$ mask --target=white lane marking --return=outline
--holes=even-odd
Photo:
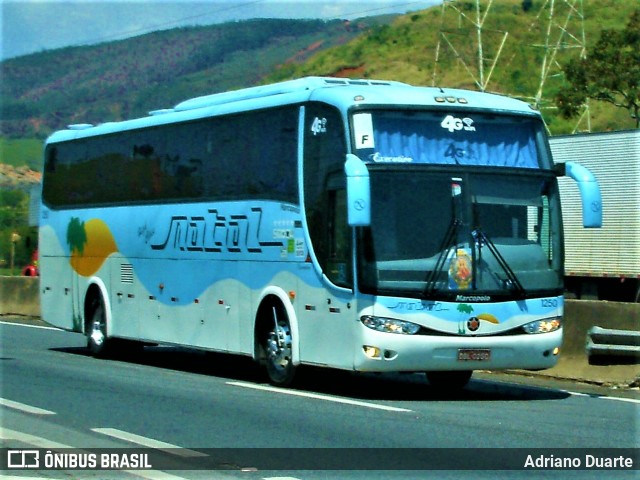
[[[60,443],[36,436],[21,432],[19,432],[5,428],[0,428],[0,438],[4,440],[14,440],[23,442],[38,448],[57,449],[71,449],[73,447]]]
[[[5,480],[43,480],[43,477],[33,477],[15,476],[3,476],[2,478]]]
[[[261,480],[301,480],[295,477],[265,477]]]
[[[613,400],[617,401],[633,403],[640,404],[640,400],[638,399],[634,399],[618,397],[613,397],[603,396],[605,397],[600,397],[600,398],[608,400]]]
[[[571,395],[572,396],[578,396],[591,397],[591,395],[583,393],[578,392],[574,392],[565,390],[559,390],[560,392]]]
[[[59,331],[64,331],[64,330],[54,327],[35,325],[26,324],[20,323],[8,322],[4,321],[0,321],[0,324],[4,325],[17,326],[29,328],[30,328]]]
[[[412,412],[412,410],[401,408],[348,399],[312,393],[267,386],[240,382],[226,382],[227,385],[235,386],[252,389],[302,397],[315,399],[357,406],[394,412]]]
[[[295,477],[265,477],[261,480],[301,480]]]
[[[163,471],[157,470],[150,470],[146,471],[142,470],[122,470],[129,474],[137,476],[143,478],[147,480],[186,480],[185,478],[173,475]]]
[[[184,448],[168,443],[112,428],[93,428],[92,431],[140,445],[150,448],[158,449],[177,456],[188,457],[203,457],[208,455],[204,453]]]
[[[39,415],[55,415],[55,412],[43,409],[25,404],[1,398],[0,397],[0,405],[27,413]]]
[[[573,396],[589,397],[589,398],[610,400],[617,401],[632,403],[640,404],[640,399],[635,399],[619,397],[613,397],[594,394],[575,392],[564,390],[559,390],[563,393],[569,394]]]

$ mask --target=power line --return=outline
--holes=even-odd
[[[252,6],[259,4],[263,4],[266,0],[254,0],[245,2],[232,4],[224,7],[179,18],[169,21],[112,34],[99,37],[95,39],[82,42],[89,44],[96,44],[118,39],[128,38],[149,32],[161,30],[184,25],[186,21],[207,17],[226,12]],[[438,3],[438,0],[428,1],[420,1],[404,2],[396,4],[344,13],[337,15],[328,15],[324,17],[316,17],[323,20],[337,19],[359,15],[365,16],[374,12],[405,7]]]
[[[187,21],[209,16],[232,10],[263,3],[266,0],[254,0],[252,1],[245,2],[238,4],[234,4],[227,7],[192,15],[172,20],[169,22],[165,22],[147,26],[127,31],[112,34],[94,39],[87,42],[92,44],[105,42],[111,40],[133,37],[137,35],[159,30],[174,26],[183,25]]]
[[[405,2],[397,4],[384,6],[384,7],[371,8],[366,10],[362,10],[353,12],[345,13],[338,16],[330,16],[320,18],[322,19],[332,19],[343,18],[348,16],[361,15],[383,10],[388,10],[394,8],[407,7],[413,5],[422,4],[424,8],[428,8],[424,4],[428,2],[429,6],[439,3],[439,0],[435,0],[430,2],[421,1]]]

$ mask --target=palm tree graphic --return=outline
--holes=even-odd
[[[462,303],[457,306],[457,311],[466,316],[464,319],[458,322],[458,334],[465,334],[465,328],[467,315],[471,315],[474,310],[472,305]]]
[[[80,219],[76,217],[72,217],[67,228],[67,236],[66,240],[71,250],[71,255],[76,250],[80,256],[83,254],[85,245],[87,242],[87,236],[85,228],[85,222],[80,221]]]

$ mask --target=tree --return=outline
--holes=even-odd
[[[532,9],[533,5],[533,0],[523,0],[521,5],[522,7],[522,9],[525,13],[528,12]]]
[[[586,57],[571,60],[564,67],[564,73],[569,84],[560,90],[556,97],[556,103],[560,112],[566,119],[578,114],[581,107],[587,99],[608,102],[618,107],[627,109],[636,123],[636,127],[640,129],[640,9],[636,9],[631,15],[628,23],[624,30],[603,30],[598,41]]]

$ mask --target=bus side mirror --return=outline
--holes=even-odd
[[[567,175],[577,182],[581,196],[582,203],[583,225],[586,228],[600,228],[602,225],[602,202],[600,189],[597,181],[593,174],[585,167],[577,163],[568,161],[567,163],[556,165],[556,170],[559,176]]]
[[[371,221],[370,190],[369,172],[366,166],[362,160],[353,154],[346,154],[345,171],[347,183],[347,206],[348,224],[353,227],[360,226],[369,226]]]

